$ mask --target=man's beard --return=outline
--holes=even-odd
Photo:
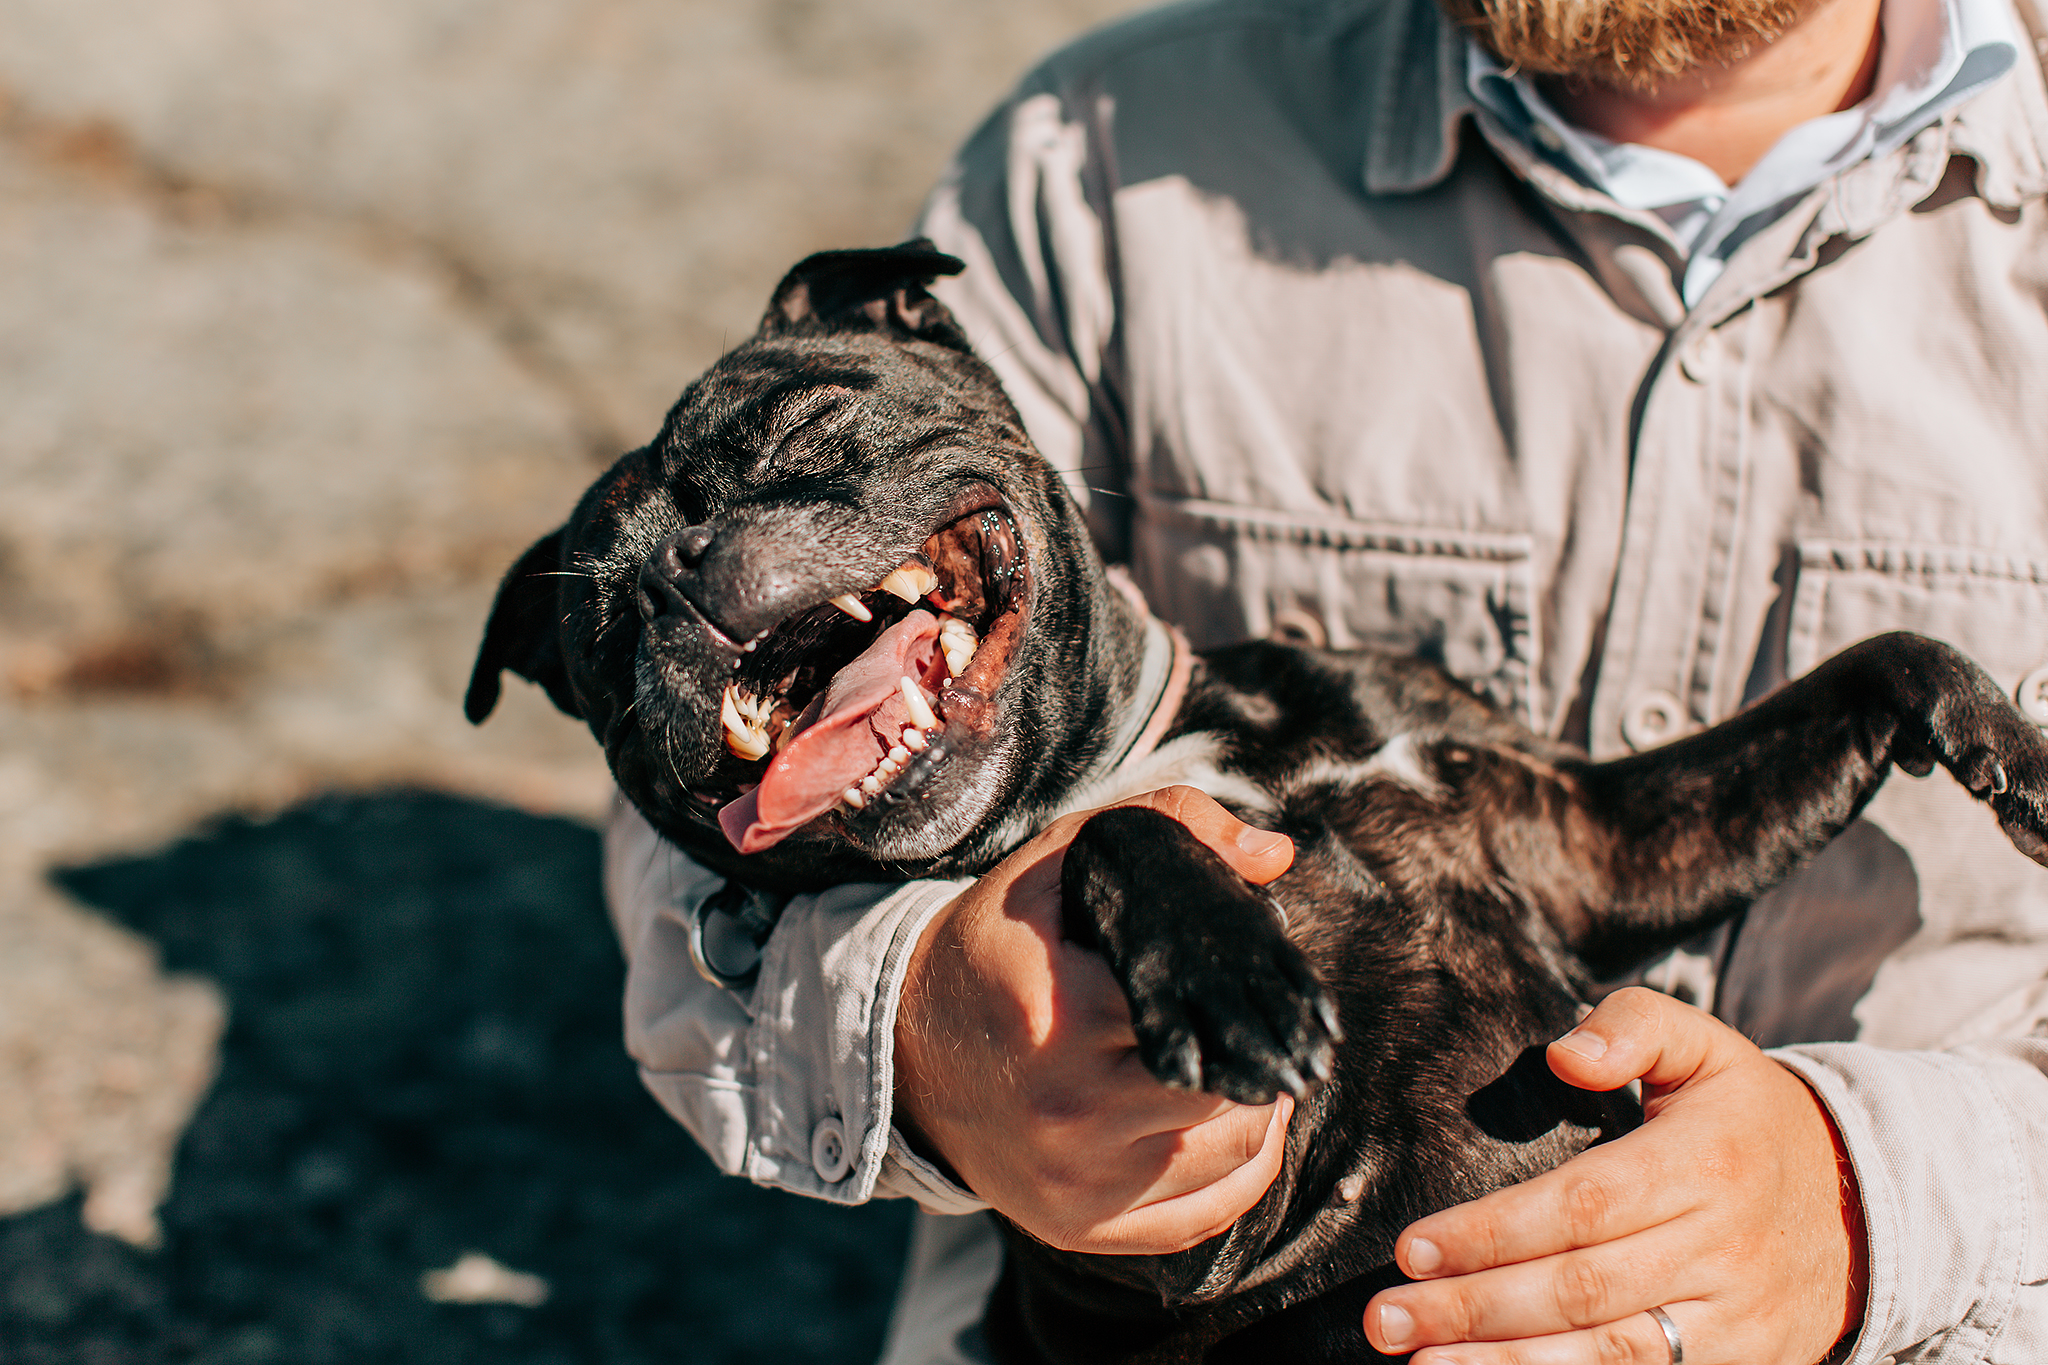
[[[1444,9],[1457,23],[1468,28],[1509,68],[1584,80],[1625,90],[1652,91],[1674,77],[1697,69],[1729,65],[1779,36],[1814,7],[1817,0],[1549,0],[1439,0]]]

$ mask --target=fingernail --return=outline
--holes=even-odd
[[[1411,1316],[1396,1304],[1384,1304],[1379,1310],[1381,1338],[1387,1350],[1398,1350],[1404,1348],[1414,1333],[1414,1326]]]
[[[1598,1061],[1608,1049],[1607,1041],[1595,1034],[1575,1029],[1558,1040],[1556,1045],[1589,1061]]]
[[[1410,1241],[1406,1255],[1407,1267],[1410,1275],[1423,1275],[1436,1271],[1443,1263],[1443,1254],[1435,1244],[1425,1239],[1417,1238]]]
[[[1271,855],[1286,845],[1289,841],[1286,835],[1247,826],[1239,832],[1236,842],[1240,850],[1249,856],[1259,858]]]

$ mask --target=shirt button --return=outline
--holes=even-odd
[[[1324,624],[1316,614],[1303,608],[1289,607],[1273,612],[1268,638],[1278,642],[1301,645],[1319,649],[1328,647],[1328,635]]]
[[[1712,379],[1714,363],[1713,341],[1710,333],[1702,333],[1686,344],[1680,354],[1679,366],[1682,373],[1695,383],[1706,384]]]
[[[2016,694],[2017,701],[2024,714],[2038,725],[2048,727],[2048,665],[2043,665],[2027,675],[2019,685]]]
[[[1633,748],[1640,751],[1655,747],[1677,737],[1686,727],[1686,715],[1682,705],[1675,696],[1660,690],[1651,690],[1639,694],[1626,708],[1621,723],[1623,739]]]
[[[814,1129],[811,1147],[811,1157],[814,1169],[819,1177],[828,1183],[835,1183],[845,1178],[851,1169],[852,1163],[842,1124],[835,1118],[827,1118],[820,1121]]]

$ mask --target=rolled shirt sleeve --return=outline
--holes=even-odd
[[[649,1091],[726,1173],[835,1202],[860,1203],[879,1193],[911,1197],[936,1212],[969,1212],[987,1206],[910,1149],[892,1129],[894,1024],[903,975],[924,928],[969,882],[949,881],[846,885],[791,899],[765,946],[755,984],[737,991],[713,984],[697,972],[689,950],[689,915],[724,882],[664,839],[622,798],[616,799],[606,835],[606,896],[627,964],[624,1010],[625,1042]]]
[[[1802,1077],[1829,1109],[1844,1139],[1863,1201],[1869,1252],[1868,1306],[1848,1365],[1924,1362],[1987,1362],[2022,1365],[2048,1360],[2048,1101],[2048,1040],[2031,1037],[1924,1052],[1887,1050],[1852,1043],[1807,1045],[1773,1050],[1771,1055]]]

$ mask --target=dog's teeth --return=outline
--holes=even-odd
[[[842,792],[842,800],[850,807],[857,810],[863,808],[865,803],[865,798],[861,790],[857,787],[849,787]]]
[[[917,682],[907,674],[899,680],[899,689],[905,700],[911,721],[919,730],[934,730],[939,728],[939,722]]]
[[[830,599],[831,605],[858,621],[865,623],[873,620],[873,614],[858,598],[850,594],[841,594]]]
[[[721,716],[726,747],[736,756],[749,761],[760,759],[768,752],[769,742],[763,726],[755,716],[760,703],[751,699],[742,700],[733,686],[727,686],[722,699]]]
[[[874,774],[885,781],[894,777],[900,770],[900,764],[885,757],[877,766]]]
[[[744,646],[744,651],[750,653],[755,651],[758,644],[758,640],[749,640]]]
[[[728,728],[725,734],[725,742],[727,749],[737,757],[747,761],[757,761],[769,752],[769,745],[764,737]]]
[[[895,763],[899,767],[906,762],[910,755],[907,746],[899,744],[891,748],[887,756],[888,761]]]
[[[901,737],[903,747],[913,753],[921,753],[928,747],[928,743],[921,731],[907,726],[903,731]]]
[[[947,617],[941,624],[939,635],[940,648],[946,659],[950,674],[956,678],[963,673],[978,648],[978,639],[971,625],[957,618]]]
[[[938,587],[938,578],[930,568],[915,560],[904,563],[881,580],[879,588],[892,594],[907,603],[915,604]]]
[[[859,785],[859,790],[863,793],[870,796],[877,794],[881,790],[882,782],[875,774],[872,773],[864,777]]]

